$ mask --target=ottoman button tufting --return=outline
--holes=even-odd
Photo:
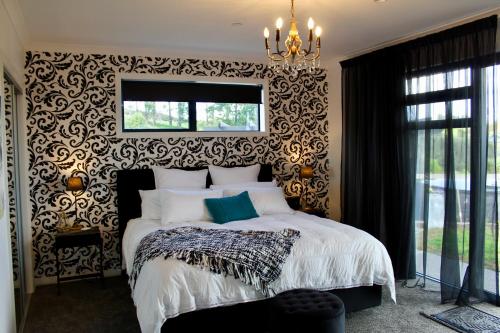
[[[281,293],[272,298],[269,303],[270,327],[270,332],[275,333],[288,332],[341,333],[345,333],[345,312],[344,305],[341,299],[334,295],[328,292],[324,292],[308,289],[296,289]]]

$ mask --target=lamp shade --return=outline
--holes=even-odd
[[[313,178],[313,167],[311,166],[302,166],[300,170],[300,178],[304,179]]]
[[[83,182],[82,177],[69,177],[67,183],[66,191],[79,191],[83,190]]]

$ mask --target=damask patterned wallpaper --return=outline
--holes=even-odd
[[[4,79],[5,114],[6,146],[7,175],[8,189],[7,195],[9,204],[9,218],[11,242],[13,267],[13,274],[14,282],[18,282],[19,270],[19,261],[17,245],[16,210],[15,181],[14,183],[14,155],[13,128],[14,124],[13,117],[13,101],[14,95],[13,86],[8,81]]]
[[[142,168],[160,165],[165,167],[214,164],[218,165],[272,163],[277,180],[283,185],[288,196],[295,194],[301,189],[298,174],[300,164],[312,164],[315,168],[315,176],[310,185],[317,195],[310,197],[312,204],[328,209],[328,163],[327,84],[325,70],[319,70],[313,74],[304,73],[296,77],[272,74],[264,65],[248,63],[169,58],[39,52],[28,52],[26,58],[26,94],[28,109],[27,119],[33,246],[36,277],[55,276],[55,259],[52,248],[59,210],[74,211],[74,198],[71,192],[64,192],[64,183],[69,175],[81,175],[84,179],[87,189],[78,200],[78,219],[85,225],[100,226],[104,233],[105,243],[105,269],[120,268],[119,260],[115,173],[119,169]],[[124,139],[116,137],[115,74],[120,72],[227,77],[269,78],[270,135],[266,137],[171,138],[134,138]],[[81,251],[81,261],[72,249],[64,253],[64,274],[74,274],[77,267],[82,273],[92,271],[97,267],[98,254],[93,249]]]

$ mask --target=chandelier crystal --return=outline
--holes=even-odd
[[[270,33],[268,27],[264,28],[265,46],[269,60],[269,67],[278,73],[282,71],[289,72],[296,74],[301,70],[307,70],[311,72],[320,65],[320,53],[321,43],[320,38],[322,31],[321,27],[315,25],[315,21],[310,17],[307,25],[309,30],[308,39],[308,48],[302,48],[302,41],[299,35],[295,14],[294,0],[291,0],[291,14],[290,27],[287,38],[284,42],[284,50],[280,49],[281,35],[281,30],[283,26],[283,20],[281,17],[276,20],[276,35],[275,39],[276,45],[276,51],[272,53],[269,44],[269,37]]]

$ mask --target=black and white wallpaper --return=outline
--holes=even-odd
[[[143,168],[158,165],[167,167],[214,164],[218,165],[272,163],[276,177],[288,195],[297,194],[301,187],[298,175],[300,165],[312,164],[316,170],[310,186],[315,195],[308,197],[312,205],[328,209],[328,140],[326,71],[320,70],[312,74],[305,72],[297,76],[275,75],[263,65],[249,63],[154,57],[38,52],[28,52],[26,58],[26,95],[28,108],[27,121],[34,261],[36,278],[56,275],[55,258],[52,248],[59,211],[74,212],[74,199],[72,192],[65,192],[65,181],[71,175],[81,175],[84,179],[86,190],[78,199],[78,217],[82,224],[102,227],[105,243],[105,269],[116,269],[120,267],[119,260],[115,173],[118,169]],[[117,138],[116,134],[115,73],[142,73],[226,77],[269,78],[270,135],[265,137],[158,138]],[[64,275],[94,271],[98,263],[98,253],[93,249],[73,250],[62,253]]]
[[[15,284],[18,280],[19,274],[19,261],[17,245],[16,202],[14,172],[15,172],[14,165],[14,144],[13,140],[14,136],[13,129],[14,123],[13,112],[14,87],[4,78],[4,100],[5,120],[6,142],[6,148],[7,176],[8,190],[7,197],[9,205],[9,218],[11,242],[13,267],[13,277]]]

